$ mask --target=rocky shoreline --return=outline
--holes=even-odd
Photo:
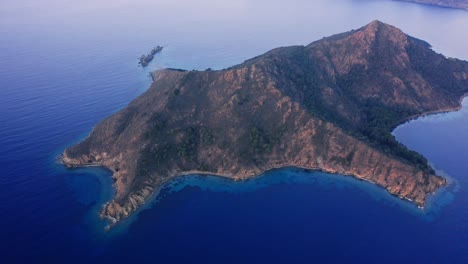
[[[195,171],[197,170],[183,172],[176,175],[171,175],[163,182],[152,190],[150,196],[140,198],[145,202],[141,203],[144,204],[156,198],[165,184],[179,177],[194,175],[204,175],[218,177],[230,180],[234,182],[245,181],[253,179],[258,177],[262,177],[272,171],[280,169],[292,168],[305,170],[311,172],[321,172],[339,175],[346,177],[351,177],[357,180],[379,185],[375,181],[350,174],[345,174],[345,172],[330,170],[326,170],[315,167],[304,167],[285,164],[268,168],[256,174],[231,176],[224,174],[209,173],[202,171]],[[102,209],[99,213],[100,218],[107,221],[108,225],[104,229],[109,230],[120,222],[123,219],[118,219],[106,213],[105,208],[112,202],[109,202],[102,205]],[[60,155],[57,161],[61,164],[70,169],[93,167],[102,167],[111,170],[111,168],[101,164],[96,163],[90,164],[85,163],[81,164],[64,162],[64,156]],[[412,199],[393,192],[382,186],[382,189],[399,199],[407,201],[414,204],[420,209],[424,209],[427,201],[417,202]],[[447,182],[444,178],[444,183],[439,187],[443,187],[447,186]],[[113,185],[113,188],[116,188],[116,192],[118,190],[116,185]],[[436,190],[432,192],[426,195],[433,194],[437,191]],[[131,212],[134,213],[139,209],[137,208]],[[115,182],[114,173],[112,176]]]
[[[309,167],[286,163],[277,165],[256,172],[248,171],[239,174],[231,174],[227,172],[223,173],[217,173],[195,170],[186,171],[169,174],[164,181],[158,182],[158,184],[147,189],[146,195],[135,195],[135,200],[138,200],[138,204],[132,207],[127,209],[128,215],[133,214],[139,207],[155,197],[166,183],[171,181],[178,177],[192,175],[207,175],[220,177],[234,181],[244,181],[261,176],[273,170],[288,168],[296,168],[311,171],[322,172],[352,177],[358,180],[360,180],[381,186],[386,191],[394,196],[412,203],[421,209],[425,207],[426,203],[425,199],[421,200],[416,200],[403,195],[396,190],[389,189],[373,180],[369,179],[364,176],[355,175],[343,170],[336,170],[331,168],[315,167]],[[117,171],[111,166],[105,165],[106,162],[95,162],[91,163],[81,162],[77,162],[72,159],[66,158],[66,152],[60,156],[60,163],[71,169],[83,167],[103,167],[111,171],[114,182],[118,179],[116,175]],[[107,220],[108,224],[105,230],[109,230],[123,220],[115,217],[107,209],[112,203],[112,201],[103,205],[99,214],[101,219]],[[438,187],[439,188],[446,186],[447,184],[446,180],[442,178],[442,181]],[[434,193],[437,189],[436,189],[424,194],[424,196]],[[117,184],[112,185],[118,193],[119,188]]]

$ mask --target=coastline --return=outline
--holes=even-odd
[[[105,231],[109,231],[115,227],[121,224],[131,220],[132,216],[149,206],[158,198],[161,192],[167,184],[179,177],[192,176],[205,176],[216,177],[228,180],[232,182],[240,182],[252,180],[259,178],[266,177],[270,172],[287,169],[297,169],[315,173],[323,173],[337,175],[341,177],[348,177],[358,181],[369,183],[387,193],[398,199],[409,203],[415,206],[422,211],[426,208],[426,201],[422,204],[418,204],[413,200],[403,196],[393,193],[384,187],[371,180],[360,178],[354,175],[341,173],[337,171],[328,171],[318,168],[312,168],[290,165],[284,164],[286,165],[272,167],[264,170],[260,173],[245,177],[234,177],[223,174],[198,171],[189,171],[170,176],[166,179],[158,186],[156,187],[151,195],[145,199],[144,203],[131,213],[129,217],[119,221],[111,216],[104,214],[104,210],[106,207],[112,200],[102,204],[99,214],[100,219],[105,220],[109,224],[104,227]],[[446,180],[446,184],[435,191],[426,195],[433,195],[442,188],[445,188],[449,185]],[[83,166],[86,167],[102,167],[108,170],[110,169],[105,166],[101,165],[95,165],[91,166]],[[117,193],[117,186],[112,183],[112,187]],[[70,169],[80,168],[79,166],[70,167]]]
[[[129,217],[114,223],[106,227],[105,231],[114,232],[118,233],[124,230],[136,220],[138,219],[138,214],[147,209],[151,209],[161,196],[162,192],[172,182],[178,178],[189,177],[217,178],[228,181],[230,185],[238,182],[242,185],[244,181],[245,183],[262,178],[268,178],[274,172],[291,170],[295,173],[301,172],[306,173],[311,177],[317,177],[317,174],[323,174],[319,176],[324,178],[318,181],[333,181],[340,180],[365,192],[378,201],[383,198],[386,203],[396,204],[409,213],[416,216],[422,217],[431,216],[430,212],[425,209],[434,206],[438,207],[434,202],[434,198],[438,193],[442,193],[449,185],[440,188],[433,193],[427,194],[432,198],[426,203],[424,207],[418,206],[410,199],[391,193],[382,186],[374,183],[373,181],[358,178],[352,175],[334,173],[330,173],[319,169],[311,169],[294,166],[287,166],[285,167],[273,168],[262,173],[246,178],[240,180],[221,174],[214,174],[203,172],[198,172],[194,171],[189,173],[188,172],[168,179],[156,189],[154,193],[146,200],[144,204],[134,211]],[[332,176],[337,178],[331,180]],[[106,216],[101,217],[106,219]],[[365,183],[367,185],[361,185]]]
[[[444,4],[430,3],[418,1],[402,0],[393,0],[393,1],[410,3],[429,6],[440,8],[444,8],[449,9],[459,10],[468,11],[468,8],[461,7]]]
[[[463,107],[462,103],[465,98],[468,98],[468,93],[464,93],[458,100],[458,106],[454,107],[447,108],[439,110],[429,111],[418,114],[411,116],[408,118],[403,120],[391,129],[392,134],[394,130],[400,126],[412,121],[414,121],[418,119],[433,115],[451,113],[460,111]]]

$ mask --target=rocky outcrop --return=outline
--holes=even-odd
[[[220,175],[234,179],[247,179],[270,169],[291,166],[349,175],[377,184],[392,193],[424,207],[426,196],[446,184],[444,179],[436,175],[425,158],[398,143],[390,133],[394,127],[412,117],[435,111],[444,111],[459,107],[459,98],[468,91],[468,63],[444,57],[432,51],[427,43],[406,35],[398,29],[375,20],[361,29],[334,36],[303,46],[279,48],[228,69],[220,71],[203,71],[161,70],[153,74],[154,82],[148,91],[133,101],[124,109],[98,124],[84,141],[65,150],[62,160],[65,165],[73,167],[99,164],[112,170],[117,192],[115,198],[100,213],[115,223],[126,218],[149,199],[162,184],[180,175],[199,173]]]
[[[141,67],[146,67],[154,58],[154,56],[158,53],[162,51],[163,47],[159,46],[157,46],[150,51],[148,55],[142,55],[139,60],[139,64],[143,66]]]

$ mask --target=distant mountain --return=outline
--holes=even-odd
[[[180,175],[200,173],[218,175],[238,180],[247,179],[270,169],[291,166],[349,175],[377,184],[391,193],[421,206],[425,205],[426,196],[447,183],[444,179],[436,175],[424,157],[397,142],[391,132],[397,125],[410,119],[428,113],[453,110],[460,107],[460,99],[468,90],[468,62],[448,58],[432,51],[428,43],[405,34],[397,28],[375,21],[360,29],[322,39],[309,45],[278,48],[226,70],[214,71],[189,71],[168,69],[155,72],[152,87],[133,101],[124,109],[101,122],[84,141],[65,150],[62,157],[63,163],[70,167],[101,165],[112,171],[117,191],[114,199],[102,210],[101,215],[115,223],[126,218],[149,199],[166,182]]]
[[[394,0],[397,1],[411,2],[416,3],[427,4],[444,7],[455,8],[468,10],[468,0]]]

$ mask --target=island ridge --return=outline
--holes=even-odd
[[[410,119],[429,113],[455,110],[460,107],[460,100],[468,91],[468,62],[445,57],[433,51],[428,43],[405,34],[399,29],[378,21],[374,21],[360,29],[332,36],[307,45],[278,48],[225,70],[189,71],[173,69],[160,70],[153,73],[154,81],[149,90],[131,102],[127,107],[99,123],[85,140],[65,150],[60,160],[68,167],[103,166],[112,171],[117,195],[101,210],[101,216],[108,219],[114,224],[126,218],[142,205],[168,181],[178,176],[198,173],[224,176],[235,180],[250,178],[272,169],[291,166],[347,175],[375,183],[388,191],[421,207],[425,205],[427,195],[446,185],[445,179],[436,175],[424,157],[397,142],[390,132],[398,125]]]

